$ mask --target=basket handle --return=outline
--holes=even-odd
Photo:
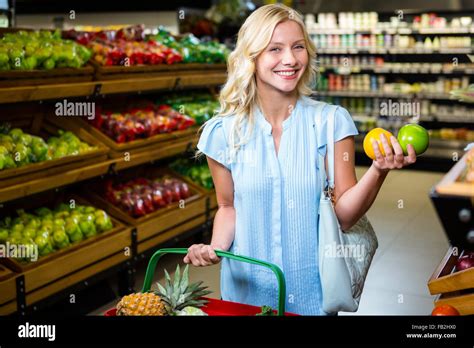
[[[277,265],[249,257],[237,255],[227,251],[215,250],[217,256],[257,265],[263,266],[272,270],[276,276],[278,281],[278,315],[283,316],[285,312],[286,285],[284,275],[281,269]],[[164,248],[156,251],[152,256],[148,264],[143,287],[141,292],[148,292],[150,289],[158,260],[165,254],[187,254],[188,249],[184,248]]]

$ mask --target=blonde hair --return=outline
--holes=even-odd
[[[230,53],[227,64],[228,78],[219,95],[220,108],[215,117],[226,117],[234,115],[235,119],[228,141],[230,152],[230,158],[234,158],[241,146],[248,142],[254,127],[254,113],[257,102],[257,89],[255,75],[255,60],[269,44],[275,28],[278,24],[291,20],[299,24],[302,30],[308,54],[308,64],[296,88],[298,97],[312,94],[312,85],[316,79],[316,49],[305,28],[302,16],[291,8],[282,4],[272,4],[260,7],[249,16],[239,30],[235,49]],[[243,136],[242,132],[242,126],[247,119],[249,127]],[[199,157],[202,153],[198,151],[195,157]]]

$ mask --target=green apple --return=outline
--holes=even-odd
[[[25,229],[23,231],[23,236],[26,238],[34,239],[36,236],[36,229],[31,227],[25,227]]]
[[[9,236],[9,233],[8,229],[2,227],[1,229],[0,227],[0,243],[5,243]]]
[[[415,148],[416,155],[420,155],[425,152],[429,145],[429,136],[427,130],[421,126],[416,124],[408,124],[402,127],[401,127],[398,133],[397,138],[402,148],[404,155],[408,155],[407,145],[410,144]]]

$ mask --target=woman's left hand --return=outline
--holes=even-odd
[[[374,150],[374,153],[376,158],[373,163],[376,169],[386,172],[393,169],[400,169],[416,162],[416,154],[414,149],[412,145],[410,144],[407,145],[408,156],[404,156],[403,151],[397,139],[393,135],[390,139],[391,147],[383,133],[380,136],[385,155],[386,156],[382,155],[377,141],[373,141],[372,145]]]

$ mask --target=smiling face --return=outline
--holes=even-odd
[[[286,94],[295,90],[308,64],[308,54],[302,30],[299,24],[291,20],[280,23],[276,26],[269,44],[256,59],[256,78],[258,88],[272,89]]]

